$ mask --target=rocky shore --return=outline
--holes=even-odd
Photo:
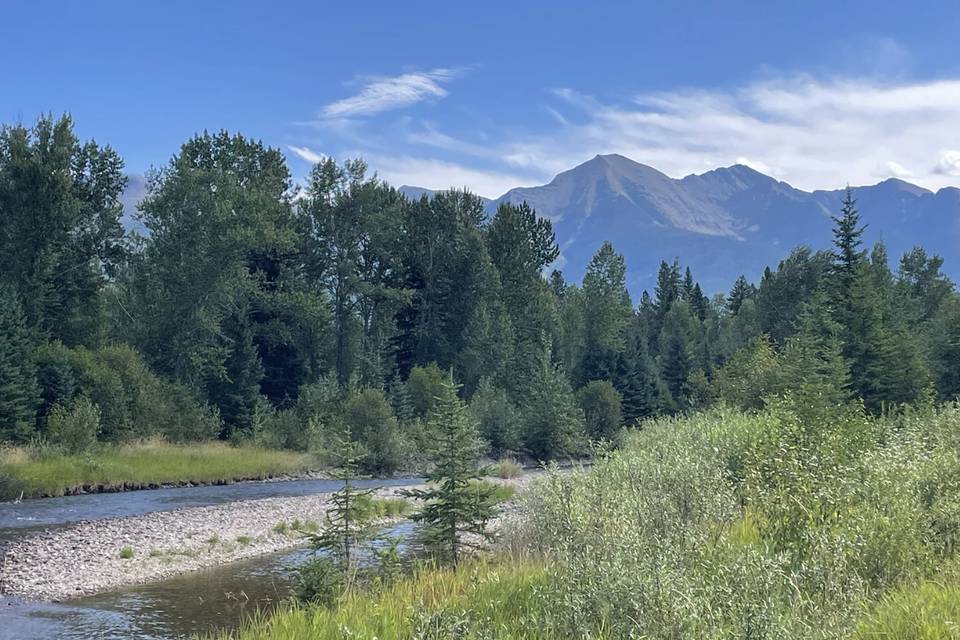
[[[274,498],[232,502],[220,505],[187,508],[132,517],[79,522],[64,528],[14,541],[7,546],[0,567],[0,593],[34,599],[60,601],[160,579],[250,557],[271,553],[303,544],[302,532],[323,522],[330,493],[309,496]],[[380,497],[395,497],[400,488],[391,487],[379,490]]]
[[[304,533],[323,523],[331,493],[308,496],[269,498],[231,502],[219,505],[185,508],[130,517],[85,521],[13,541],[4,549],[0,565],[0,594],[39,600],[62,601],[162,579],[230,562],[276,552],[304,544]],[[537,474],[528,474],[508,480],[489,479],[497,483],[513,485],[519,490]],[[492,525],[497,529],[514,515],[515,505],[505,505],[502,517]],[[397,497],[404,487],[386,487],[376,491],[383,498]]]

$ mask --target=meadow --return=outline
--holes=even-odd
[[[279,476],[301,474],[316,467],[315,459],[310,455],[251,446],[237,446],[216,442],[174,444],[155,440],[121,445],[101,445],[87,453],[69,454],[53,446],[0,448],[0,499],[15,499],[22,494],[24,498],[65,495],[81,491],[111,490],[191,483],[197,484],[260,479]]]

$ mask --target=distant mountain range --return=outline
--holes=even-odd
[[[839,211],[844,190],[802,191],[741,164],[675,179],[621,155],[600,155],[559,175],[543,186],[514,188],[494,200],[487,200],[487,211],[492,214],[501,202],[527,202],[541,215],[552,220],[561,252],[561,268],[568,279],[579,281],[594,252],[607,239],[626,257],[630,293],[652,290],[660,261],[677,259],[689,267],[708,292],[726,291],[740,273],[756,281],[766,265],[773,267],[797,245],[807,245],[816,250],[831,246],[831,216]],[[900,256],[917,244],[946,258],[945,271],[955,280],[960,279],[960,189],[949,187],[933,192],[895,178],[872,185],[852,188],[863,222],[868,225],[864,238],[868,246],[881,239],[886,245],[895,269]],[[411,199],[433,194],[431,190],[403,185],[400,190]]]

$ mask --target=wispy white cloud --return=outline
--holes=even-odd
[[[542,117],[536,129],[518,130],[514,123],[489,127],[486,133],[402,118],[391,127],[373,129],[361,119],[337,118],[352,123],[350,137],[338,135],[354,155],[362,155],[390,182],[436,188],[464,185],[481,194],[494,197],[515,186],[539,184],[599,153],[619,153],[678,177],[740,162],[803,189],[838,188],[898,177],[932,189],[957,183],[960,176],[960,80],[892,82],[872,78],[832,79],[792,76],[725,89],[691,89],[639,94],[624,102],[612,103],[569,89],[551,89],[547,103],[535,106]],[[371,113],[375,105],[399,105],[446,94],[440,85],[455,74],[439,70],[369,83],[356,97],[327,106],[332,114]],[[429,76],[425,84],[400,78]],[[394,85],[420,88],[391,90]]]
[[[297,156],[303,160],[312,164],[320,163],[326,159],[325,155],[308,147],[304,146],[287,145],[287,148]]]
[[[412,72],[393,77],[381,77],[369,78],[357,94],[328,104],[321,111],[322,118],[329,120],[366,116],[412,105],[431,98],[442,98],[449,94],[442,85],[462,75],[462,71],[457,69],[440,68],[424,72]]]
[[[803,76],[752,84],[732,90],[690,90],[642,94],[626,105],[605,104],[571,90],[553,90],[553,94],[586,121],[563,126],[549,135],[521,137],[503,145],[502,156],[509,165],[522,168],[543,167],[554,173],[600,153],[617,152],[677,176],[740,162],[807,189],[870,183],[889,177],[902,177],[932,189],[952,183],[960,173],[960,152],[948,150],[960,148],[960,80],[887,84],[871,80],[817,80]]]

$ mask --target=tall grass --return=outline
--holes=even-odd
[[[101,448],[87,454],[69,455],[58,452],[17,448],[0,450],[0,498],[16,498],[22,490],[26,497],[57,496],[83,489],[92,490],[183,483],[208,483],[246,479],[259,479],[278,475],[302,473],[313,466],[312,458],[304,454],[245,446],[235,447],[220,443],[170,444],[158,441]]]
[[[217,634],[209,640],[290,640],[297,639],[328,640],[348,638],[383,639],[405,638],[478,640],[492,638],[507,640],[551,640],[571,637],[559,629],[551,626],[540,616],[545,609],[543,590],[549,580],[547,569],[538,562],[515,558],[470,561],[457,569],[423,569],[406,579],[378,591],[356,592],[346,595],[335,608],[296,606],[267,618],[256,618],[238,632]],[[609,637],[602,632],[591,637],[599,639]]]

